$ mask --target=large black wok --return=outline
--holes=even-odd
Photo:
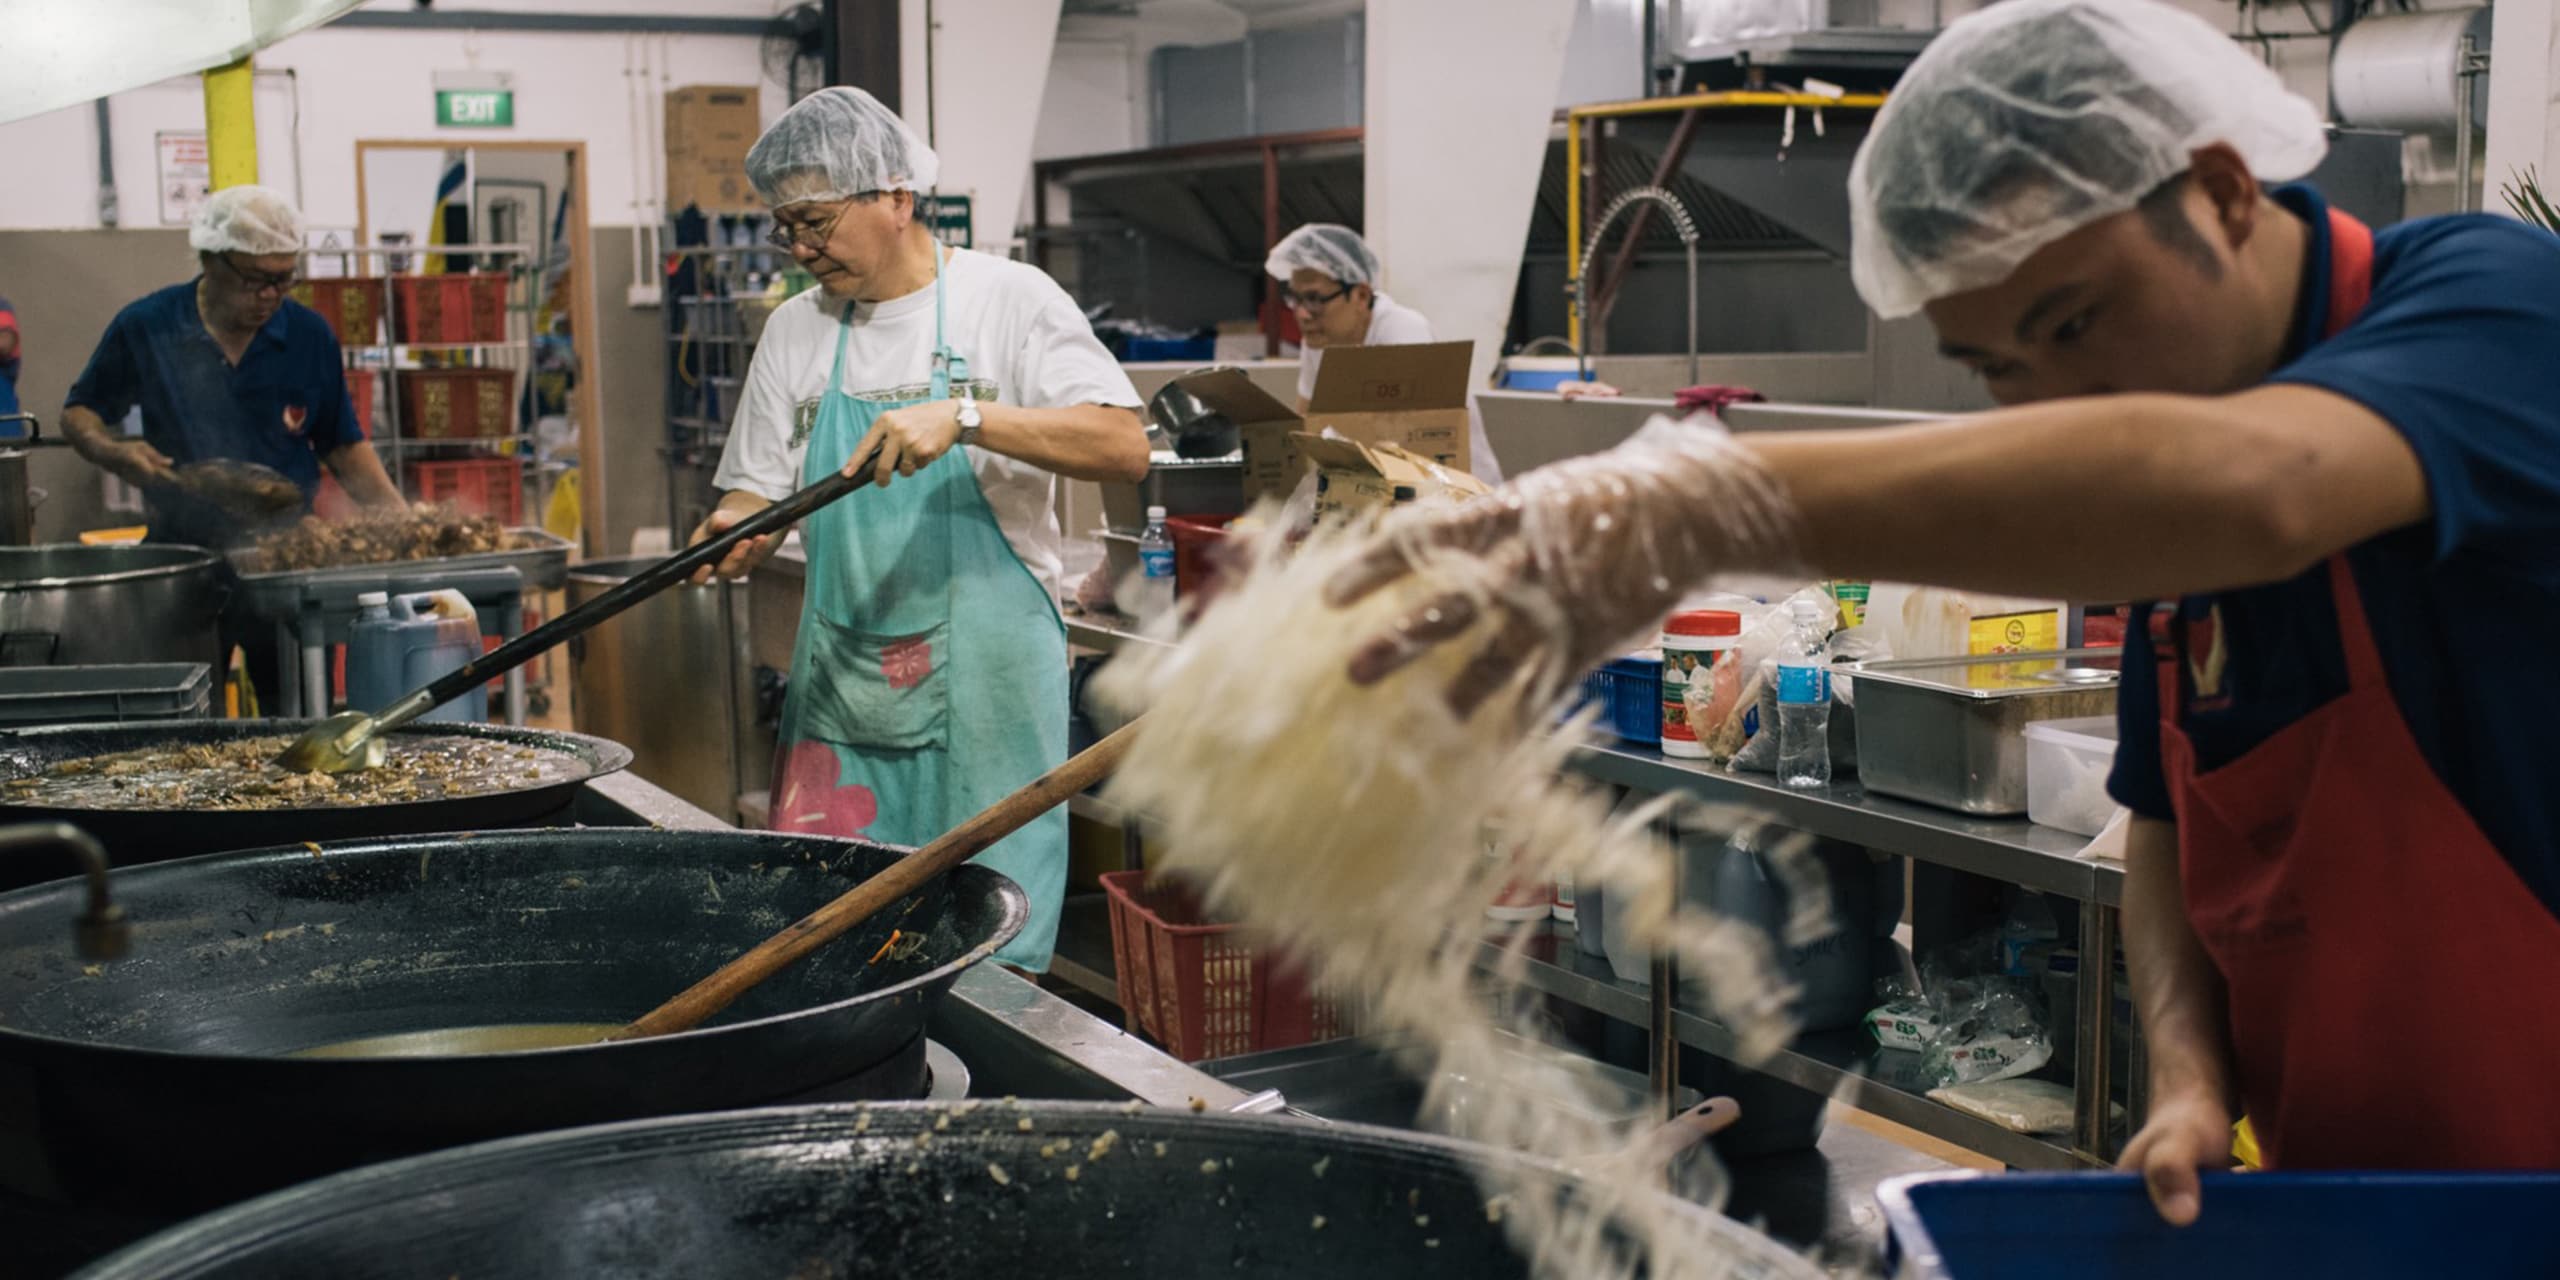
[[[1107,1104],[986,1102],[785,1109],[643,1122],[501,1142],[344,1174],[225,1211],[162,1235],[80,1274],[88,1280],[420,1280],[614,1276],[619,1280],[827,1280],[857,1276],[920,1280],[1129,1276],[1412,1280],[1426,1275],[1498,1280],[1530,1274],[1508,1240],[1471,1168],[1498,1157],[1483,1149],[1393,1130],[1295,1120],[1127,1111]],[[1760,1280],[1821,1274],[1779,1246],[1697,1205],[1674,1208],[1692,1274]],[[1101,1158],[1090,1153],[1107,1132],[1118,1135]]]
[[[579,784],[626,768],[632,756],[620,743],[573,733],[475,724],[414,725],[401,734],[468,736],[568,754],[584,767],[562,779],[453,799],[333,808],[252,811],[72,808],[10,802],[0,792],[0,823],[68,820],[97,836],[120,866],[206,853],[370,836],[487,829],[528,823],[564,811]],[[198,720],[53,726],[0,733],[0,782],[33,776],[72,759],[172,743],[209,743],[264,736],[296,737],[318,722],[298,719]],[[63,875],[62,867],[50,862],[34,866],[0,865],[0,888],[16,887]]]
[[[445,1058],[299,1059],[283,1054],[380,1035],[480,1025],[627,1022],[903,853],[845,841],[752,834],[569,829],[402,839],[215,855],[117,872],[113,888],[132,921],[131,955],[87,971],[70,946],[76,880],[0,895],[0,1164],[0,1193],[165,1220],[357,1164],[501,1136],[630,1118],[771,1104],[838,1082],[915,1044],[933,1000],[1023,926],[1028,906],[1019,888],[996,872],[967,865],[885,914],[926,942],[904,959],[851,936],[775,976],[701,1030],[639,1041]]]

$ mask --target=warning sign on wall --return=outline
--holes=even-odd
[[[210,193],[209,149],[203,132],[161,132],[156,134],[157,174],[160,224],[166,226],[187,226]]]

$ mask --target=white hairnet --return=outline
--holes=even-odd
[[[1296,269],[1314,269],[1346,287],[1365,284],[1375,287],[1381,273],[1379,261],[1358,233],[1340,224],[1314,223],[1298,226],[1271,249],[1266,261],[1266,271],[1271,277],[1285,282]]]
[[[1934,299],[2000,282],[2034,252],[2091,222],[2132,209],[2151,191],[2190,168],[2193,151],[2219,142],[2233,147],[2260,180],[2289,181],[2316,168],[2327,147],[2320,116],[2310,103],[2286,90],[2272,70],[2201,18],[2156,0],[2007,0],[1951,23],[1901,78],[1856,157],[1850,176],[1853,279],[1866,304],[1886,319],[1909,315]]]
[[[286,195],[273,189],[249,184],[216,191],[205,201],[190,224],[189,242],[194,251],[214,253],[234,252],[252,255],[299,254],[305,249],[303,217]]]
[[[747,176],[767,205],[777,208],[796,202],[839,200],[866,193],[899,190],[926,192],[938,181],[938,157],[897,115],[868,93],[856,88],[839,86],[817,91],[792,106],[754,143],[745,160]]]

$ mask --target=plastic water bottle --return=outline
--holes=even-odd
[[[1801,599],[1792,605],[1792,629],[1778,652],[1777,700],[1780,724],[1778,778],[1786,787],[1815,788],[1827,786],[1832,778],[1828,746],[1828,722],[1831,704],[1826,629],[1819,606]]]
[[[1166,509],[1160,506],[1150,506],[1146,511],[1147,522],[1139,542],[1142,579],[1132,613],[1144,625],[1172,612],[1175,604],[1176,555],[1166,524]]]

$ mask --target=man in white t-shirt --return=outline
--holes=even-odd
[[[808,588],[785,709],[773,805],[774,828],[921,846],[1065,759],[1067,658],[1058,607],[1061,533],[1053,505],[1057,478],[1140,481],[1149,450],[1134,389],[1064,291],[1034,267],[936,244],[917,206],[936,178],[937,158],[894,114],[861,90],[837,87],[801,100],[766,132],[746,158],[749,178],[774,212],[775,239],[819,284],[775,309],[758,344],[715,483],[724,496],[694,538],[709,537],[829,473],[863,467],[877,481],[804,520]],[[1031,920],[998,956],[1030,970],[1047,967],[1066,875],[1066,815],[1057,810],[976,858],[1019,882],[1032,902]],[[725,577],[744,574],[773,550],[770,537],[741,547],[717,568]]]
[[[1311,400],[1324,349],[1338,346],[1422,344],[1436,340],[1429,319],[1379,292],[1380,262],[1358,233],[1340,224],[1310,223],[1293,230],[1269,252],[1265,271],[1285,286],[1281,297],[1294,313],[1301,329],[1301,367],[1297,389],[1297,408],[1303,413]]]
[[[1379,259],[1356,231],[1339,224],[1309,223],[1287,234],[1266,256],[1266,273],[1283,284],[1282,299],[1295,315],[1301,330],[1301,367],[1297,382],[1296,409],[1305,414],[1311,401],[1324,351],[1332,347],[1434,343],[1436,336],[1430,321],[1416,310],[1397,303],[1377,288],[1382,273]],[[1502,479],[1470,398],[1471,470],[1480,478],[1498,484]]]

